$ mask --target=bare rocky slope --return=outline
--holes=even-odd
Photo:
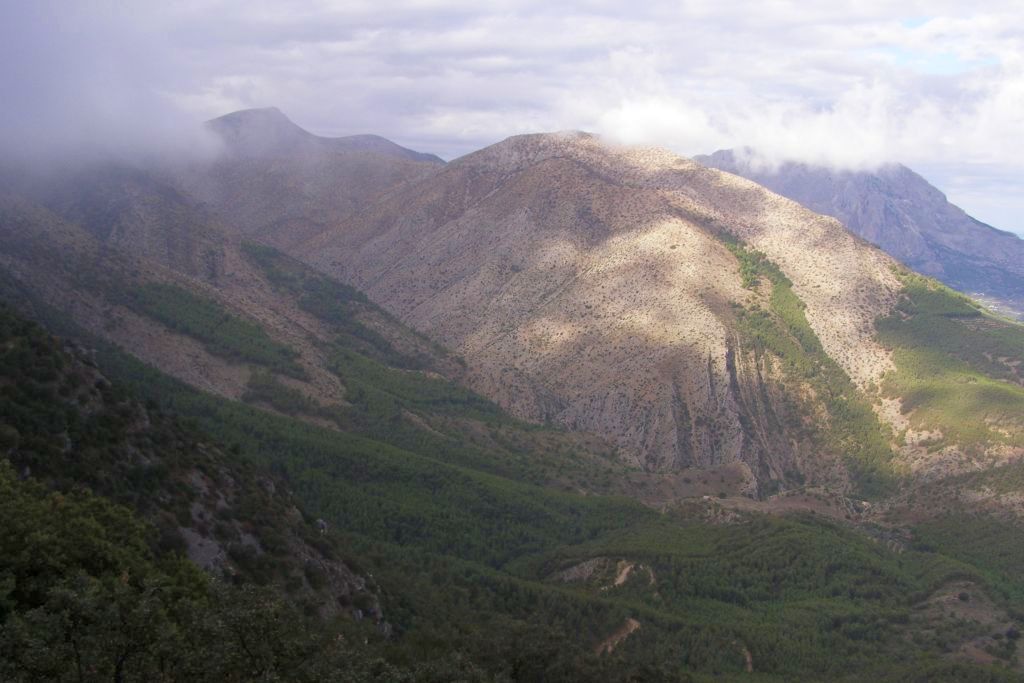
[[[757,185],[661,150],[614,148],[587,134],[568,133],[516,137],[466,156],[296,248],[300,257],[360,288],[405,321],[465,356],[472,371],[471,386],[523,417],[596,432],[614,438],[630,460],[652,470],[743,462],[758,481],[781,478],[788,468],[826,479],[834,476],[829,453],[810,453],[811,445],[780,425],[793,420],[771,393],[780,389],[770,372],[741,351],[735,320],[738,309],[767,303],[767,293],[743,287],[738,263],[725,242],[736,238],[778,264],[805,305],[806,318],[827,352],[859,385],[878,380],[890,364],[886,352],[873,341],[875,319],[889,312],[901,287],[888,256],[847,232],[838,221],[822,217]]]
[[[974,296],[982,296],[1001,312],[1024,317],[1024,240],[1013,234],[999,230],[978,221],[947,201],[946,196],[909,168],[896,164],[865,172],[835,171],[828,168],[789,162],[775,169],[757,168],[731,150],[720,150],[709,156],[696,157],[701,163],[750,179],[819,213],[836,217],[858,235],[877,245],[914,270],[936,278],[956,289]]]

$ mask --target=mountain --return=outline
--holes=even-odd
[[[193,165],[172,171],[173,183],[218,213],[220,219],[243,235],[281,247],[287,247],[340,222],[389,190],[433,172],[445,163],[438,157],[404,148],[379,136],[361,135],[337,138],[318,137],[300,128],[278,110],[273,108],[238,111],[208,122],[207,127],[223,144],[224,150],[214,163]]]
[[[872,171],[835,171],[824,167],[788,162],[774,169],[755,167],[745,158],[729,149],[695,159],[706,165],[748,178],[819,213],[836,217],[856,234],[877,245],[915,271],[934,277],[957,290],[982,299],[1004,314],[1024,318],[1024,240],[1014,234],[998,230],[972,218],[919,175],[902,165],[894,164]]]
[[[356,135],[337,138],[323,138],[310,133],[295,124],[278,108],[270,108],[242,110],[225,115],[207,122],[207,126],[221,138],[231,156],[277,159],[284,157],[296,157],[305,154],[315,155],[333,152],[340,154],[360,152],[369,152],[379,157],[439,164],[444,164],[443,160],[432,154],[418,152],[405,148],[377,135]]]
[[[888,256],[853,237],[836,221],[819,216],[758,186],[659,150],[616,149],[582,133],[516,137],[453,162],[297,248],[294,254],[358,287],[404,321],[463,355],[471,369],[470,385],[521,417],[596,432],[614,440],[629,461],[655,471],[742,463],[754,485],[799,472],[838,485],[828,452],[806,438],[798,408],[785,400],[780,375],[762,364],[739,330],[740,313],[747,308],[768,307],[769,292],[744,286],[734,244],[737,239],[779,264],[802,303],[809,334],[820,340],[824,353],[859,385],[879,380],[888,366],[887,354],[874,340],[874,319],[891,311],[901,287]],[[801,465],[809,457],[816,459],[813,468]]]
[[[898,263],[841,226],[755,184],[659,150],[619,148],[579,133],[515,137],[446,165],[427,161],[412,177],[351,195],[359,206],[297,240],[286,223],[249,235],[227,204],[190,187],[234,167],[263,179],[258,197],[237,185],[239,212],[295,201],[300,167],[274,171],[306,137],[263,111],[275,135],[241,163],[230,152],[203,168],[93,164],[53,176],[13,177],[0,194],[0,297],[20,312],[0,317],[0,504],[7,518],[27,521],[0,529],[0,677],[14,681],[60,678],[77,661],[57,622],[67,614],[86,614],[87,656],[104,675],[115,672],[124,629],[145,641],[124,676],[180,680],[740,680],[753,673],[769,680],[1020,680],[1021,578],[1024,330]],[[289,206],[299,222],[332,198],[305,194]],[[205,562],[192,533],[224,550],[225,564]],[[358,152],[374,168],[393,163],[394,149]],[[32,576],[45,577],[31,596],[19,589]]]

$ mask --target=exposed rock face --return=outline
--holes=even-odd
[[[407,322],[466,356],[475,388],[524,418],[551,421],[615,438],[628,458],[653,470],[743,461],[759,479],[791,466],[800,449],[774,427],[781,423],[761,369],[737,355],[732,304],[752,304],[756,294],[742,287],[736,261],[717,236],[724,231],[736,235],[780,265],[807,306],[807,318],[826,349],[858,383],[874,380],[889,366],[886,355],[873,341],[873,319],[889,310],[899,286],[886,255],[849,234],[837,221],[819,216],[754,184],[661,150],[613,148],[583,133],[518,136],[460,159],[420,181],[391,193],[380,202],[296,248],[300,256],[362,289]]]
[[[949,203],[944,195],[919,175],[901,165],[888,166],[873,172],[838,172],[826,168],[788,162],[775,170],[756,168],[731,150],[723,150],[697,160],[710,166],[748,178],[819,213],[836,217],[858,235],[872,242],[913,269],[936,278],[961,291],[994,299],[1009,312],[1024,316],[1024,240],[975,220],[958,207]]]
[[[224,141],[225,151],[213,164],[198,164],[174,172],[176,183],[191,195],[215,209],[223,221],[245,235],[285,248],[336,224],[346,216],[365,207],[371,200],[396,187],[430,173],[443,166],[444,162],[436,156],[407,149],[378,136],[362,135],[339,138],[326,138],[313,135],[293,123],[277,109],[258,109],[236,112],[211,121],[207,124]]]

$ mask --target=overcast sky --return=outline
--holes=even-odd
[[[279,0],[200,0],[185,2],[0,1],[0,143],[7,149],[59,150],[109,146],[181,149],[203,144],[185,133],[187,124],[246,107],[277,105],[301,126],[324,136],[376,132],[411,147],[451,158],[517,133],[581,128],[627,142],[662,144],[688,156],[743,145],[758,148],[767,160],[796,159],[858,169],[898,160],[919,171],[975,216],[998,227],[1024,233],[1024,28],[1018,2],[932,2],[864,0],[854,3],[713,0],[673,2],[416,0],[405,2],[351,0],[290,3]]]

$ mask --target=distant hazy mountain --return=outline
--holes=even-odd
[[[711,155],[696,157],[701,163],[748,178],[817,212],[836,217],[858,235],[876,244],[914,270],[935,277],[954,288],[977,297],[1004,313],[1024,316],[1024,240],[1011,233],[998,230],[973,218],[947,200],[945,195],[912,170],[897,164],[871,172],[839,172],[823,167],[788,162],[775,170],[757,170],[731,150],[721,150]]]
[[[443,167],[444,162],[436,156],[407,149],[376,135],[360,135],[337,138],[320,137],[306,131],[295,124],[276,108],[238,111],[215,119],[206,124],[224,141],[226,150],[215,163],[190,166],[177,174],[176,183],[181,189],[210,207],[225,224],[233,227],[244,235],[285,248],[338,223],[387,191]]]
[[[377,135],[357,135],[335,138],[326,138],[312,134],[295,124],[277,108],[263,108],[237,111],[209,121],[207,125],[221,136],[234,156],[270,158],[294,158],[304,153],[313,154],[371,152],[382,157],[440,164],[445,162],[435,155],[419,152],[405,148]]]

